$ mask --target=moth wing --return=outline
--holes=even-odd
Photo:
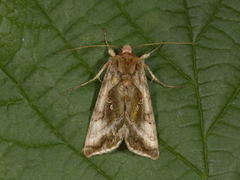
[[[123,139],[123,137],[120,131],[123,124],[123,116],[120,116],[124,113],[120,113],[122,108],[116,108],[119,110],[113,110],[113,102],[118,101],[114,95],[114,91],[118,90],[114,87],[119,83],[120,79],[115,64],[110,59],[110,63],[101,86],[101,88],[97,99],[92,117],[89,126],[83,150],[84,155],[88,157],[99,154],[105,153],[111,151],[115,149],[119,146]]]
[[[154,159],[158,159],[159,155],[158,142],[156,127],[152,106],[151,100],[150,96],[146,77],[144,69],[144,62],[142,62],[138,70],[137,70],[132,78],[133,84],[134,84],[133,93],[129,110],[128,115],[126,118],[127,133],[125,135],[125,141],[127,145],[128,149],[137,154]]]

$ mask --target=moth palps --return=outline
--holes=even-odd
[[[102,72],[106,69],[106,71],[96,103],[92,117],[89,126],[83,150],[83,154],[88,157],[108,152],[118,148],[122,141],[124,140],[129,150],[139,155],[154,159],[158,159],[159,155],[159,151],[157,134],[151,100],[148,87],[147,79],[144,71],[147,70],[151,76],[153,80],[159,83],[165,87],[175,88],[179,86],[170,86],[165,84],[157,79],[148,66],[144,63],[144,59],[148,58],[157,48],[150,52],[139,57],[132,52],[131,46],[127,45],[123,46],[119,54],[115,54],[114,50],[107,44],[110,57],[108,61],[101,69],[95,77],[89,81],[82,84],[73,89],[76,89],[85,85],[99,78]]]

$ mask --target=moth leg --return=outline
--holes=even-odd
[[[146,59],[152,55],[152,53],[153,53],[157,50],[161,48],[163,45],[162,44],[158,46],[152,50],[148,53],[144,54],[141,56],[140,55],[140,59],[144,60],[145,59]]]
[[[158,79],[153,73],[149,67],[149,65],[148,67],[145,63],[145,67],[148,71],[152,78],[152,81],[155,81],[160,84],[164,87],[171,88],[181,88],[184,86],[176,86],[168,85]]]
[[[108,67],[109,63],[108,61],[107,63],[105,63],[98,73],[97,72],[96,76],[91,79],[90,80],[79,85],[69,89],[64,92],[63,94],[66,94],[70,92],[80,88],[98,79],[101,81],[100,76],[104,70]]]
[[[108,49],[108,54],[112,57],[116,56],[116,54],[112,48],[110,46],[107,40],[107,34],[105,30],[104,32],[104,41]]]

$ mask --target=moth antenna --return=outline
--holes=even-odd
[[[195,45],[198,43],[192,42],[167,42],[163,41],[163,42],[149,43],[138,45],[141,46],[147,46],[162,45],[168,45],[166,44],[175,45]]]
[[[108,50],[108,54],[112,57],[116,56],[116,54],[112,48],[111,49],[111,45],[109,45],[107,38],[107,34],[106,30],[103,30],[104,36],[104,40],[106,47],[107,45]]]
[[[71,51],[78,50],[86,48],[96,48],[109,47],[107,48],[112,47],[117,47],[119,46],[111,45],[102,44],[100,45],[86,45],[75,48],[65,50],[57,52],[60,53],[65,53]]]

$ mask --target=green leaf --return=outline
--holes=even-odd
[[[145,180],[235,180],[240,179],[240,38],[240,0],[180,0],[135,0],[131,1],[123,0],[87,0],[43,0],[1,0],[0,5],[0,163],[0,180],[70,180],[88,179]],[[90,158],[84,157],[81,152],[85,138],[89,122],[100,86],[99,81],[86,86],[67,95],[62,97],[61,92],[93,77],[108,59],[106,49],[100,48],[92,48],[64,53],[58,53],[59,51],[89,44],[103,44],[103,38],[102,29],[106,29],[110,43],[116,45],[130,44],[134,46],[144,43],[166,41],[194,41],[197,45],[166,45],[146,61],[158,78],[170,85],[184,85],[184,88],[176,89],[163,88],[155,83],[149,83],[157,125],[161,155],[159,160],[154,161],[134,154],[125,149],[119,149],[110,153]],[[134,48],[137,55],[141,55],[152,48]]]

